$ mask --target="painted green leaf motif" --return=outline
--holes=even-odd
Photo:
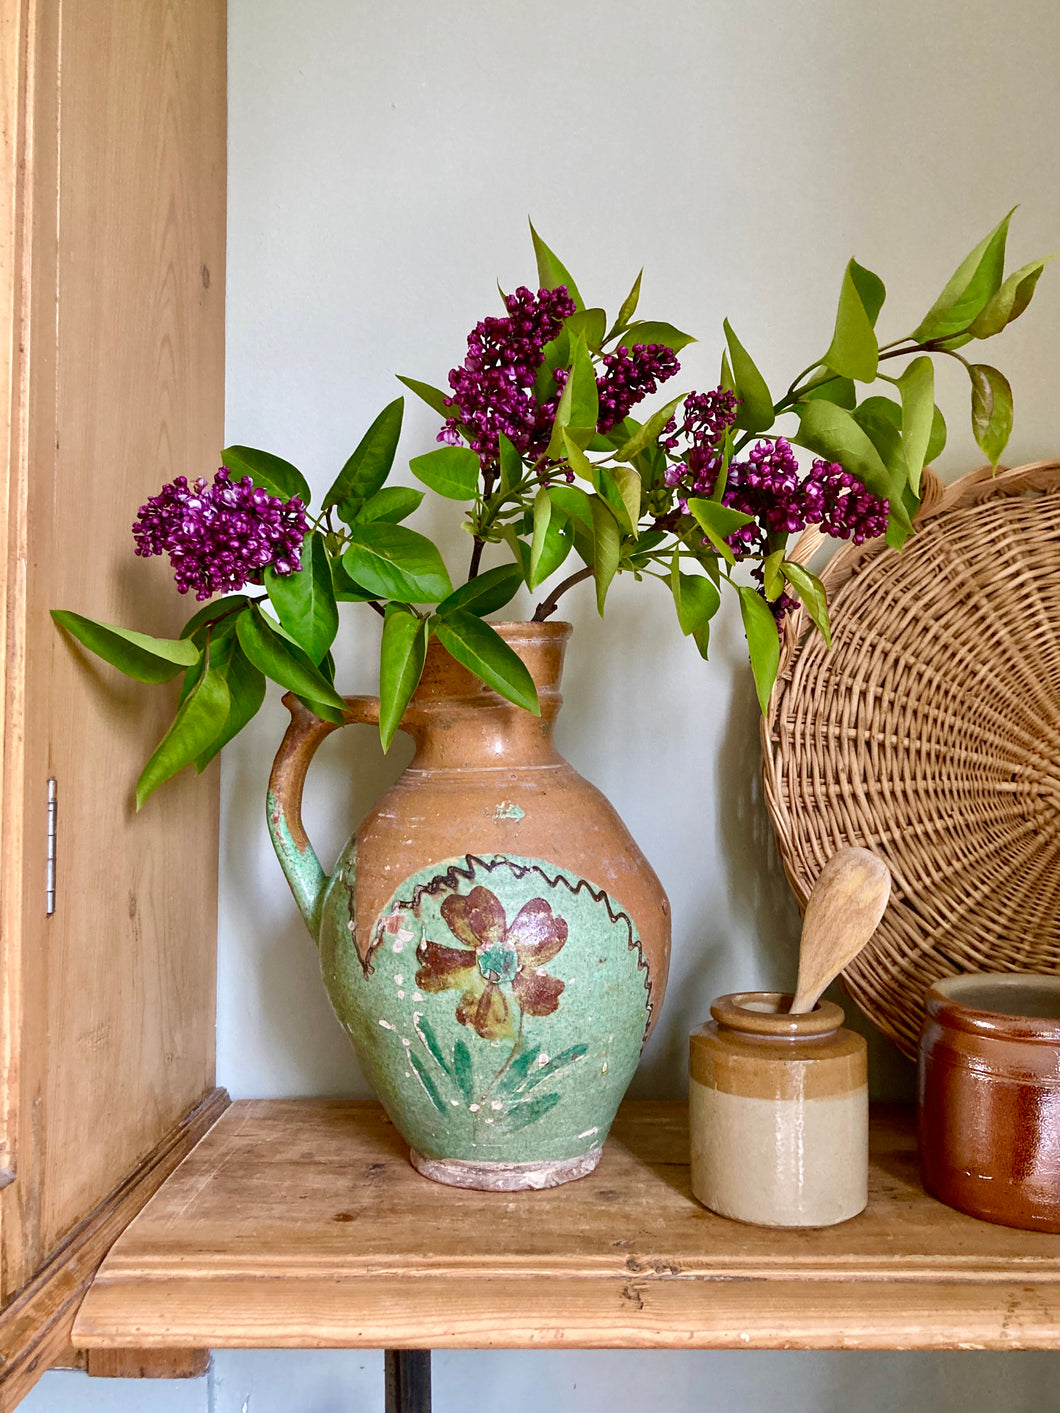
[[[911,336],[918,342],[941,339],[967,330],[1002,284],[1006,241],[1013,208],[992,232],[979,243],[960,264],[921,323]]]
[[[670,323],[658,321],[640,321],[629,326],[624,330],[618,341],[618,345],[630,349],[637,345],[662,345],[676,352],[697,341],[694,336],[681,331]]]
[[[417,1054],[410,1048],[407,1052],[410,1063],[434,1108],[441,1114],[446,1114],[447,1107],[441,1096],[433,1079]]]
[[[388,751],[409,701],[419,683],[425,660],[429,630],[427,621],[416,614],[405,604],[389,603],[386,608],[380,648],[380,706],[379,731],[383,751]]]
[[[298,496],[306,506],[311,501],[311,493],[307,482],[298,469],[286,460],[267,452],[240,445],[232,445],[222,451],[222,463],[230,472],[233,479],[249,476],[255,484],[268,492],[285,500]]]
[[[1051,255],[1025,265],[1007,278],[987,303],[968,330],[973,338],[983,339],[992,337],[1020,316],[1028,306],[1044,267],[1056,255]]]
[[[498,1084],[498,1093],[509,1093],[517,1091],[522,1087],[528,1075],[535,1065],[541,1050],[540,1045],[532,1044],[515,1054]]]
[[[588,1054],[589,1045],[580,1043],[565,1050],[542,1066],[535,1066],[527,1076],[522,1092],[528,1092],[547,1079],[553,1079]]]
[[[454,415],[459,416],[460,408],[447,404],[447,399],[452,397],[452,393],[446,393],[430,384],[402,375],[397,375],[398,380],[443,418],[448,419]]]
[[[416,1027],[420,1039],[438,1066],[448,1075],[450,1071],[443,1050],[435,1032],[429,1020],[424,1016],[420,1014]]]
[[[604,501],[595,495],[590,502],[593,525],[593,570],[596,589],[596,599],[599,616],[603,617],[606,596],[611,583],[617,573],[621,555],[621,532],[613,514]]]
[[[342,564],[354,581],[378,597],[412,603],[435,603],[451,594],[453,587],[439,552],[429,539],[403,526],[376,522],[351,526],[349,544],[342,558]]]
[[[510,701],[536,715],[540,714],[536,689],[527,667],[514,651],[489,624],[463,609],[457,609],[432,619],[432,629],[446,651],[488,686]]]
[[[481,617],[505,607],[517,593],[523,582],[523,575],[520,567],[514,564],[506,564],[483,572],[457,589],[438,605],[437,612],[443,616],[452,609],[463,608]]]
[[[832,342],[824,358],[825,365],[843,377],[868,382],[875,380],[878,366],[878,345],[873,326],[875,314],[866,307],[859,284],[869,289],[869,272],[857,267],[860,279],[855,279],[853,268],[857,263],[852,260],[849,264],[843,278]],[[875,308],[876,314],[882,301],[882,296]],[[870,277],[878,283],[875,276]]]
[[[1006,378],[996,368],[980,364],[970,366],[973,435],[995,470],[1010,436],[1013,422],[1013,404],[1011,388]]]
[[[404,401],[400,396],[392,402],[378,415],[345,464],[325,496],[321,507],[324,511],[334,505],[359,499],[365,500],[379,490],[385,482],[393,464],[402,424]]]
[[[331,572],[331,563],[322,538],[317,532],[311,532],[303,546],[301,571],[282,577],[269,568],[264,572],[264,583],[281,624],[304,650],[313,662],[319,664],[329,650],[338,630],[338,614]]]
[[[478,489],[480,470],[479,458],[469,447],[445,446],[411,460],[409,464],[414,476],[442,497],[460,501],[473,499]]]
[[[345,502],[337,508],[339,516],[345,523],[381,521],[389,523],[397,523],[405,519],[417,509],[424,499],[424,492],[405,486],[384,487],[366,500]],[[355,512],[351,514],[345,513],[348,509]]]
[[[756,590],[746,585],[739,585],[738,590],[743,622],[758,699],[763,716],[767,714],[769,700],[779,665],[779,636],[776,621],[770,608]]]
[[[179,709],[173,722],[144,768],[136,787],[136,807],[138,812],[154,790],[200,756],[223,729],[228,716],[230,700],[228,687],[222,674],[210,667]]]
[[[565,286],[578,309],[584,309],[584,302],[572,278],[566,268],[540,237],[531,220],[530,227],[541,288],[554,289],[561,285]]]
[[[901,434],[910,485],[915,493],[919,494],[921,475],[930,445],[934,412],[934,371],[931,359],[926,355],[916,359],[906,368],[898,379],[901,398]]]
[[[821,633],[827,646],[831,648],[831,632],[827,602],[827,595],[823,585],[818,578],[799,564],[785,561],[781,566],[781,573],[792,587],[806,608],[809,616]]]
[[[465,1101],[471,1101],[474,1096],[474,1080],[472,1060],[469,1048],[463,1039],[458,1038],[454,1045],[453,1057],[451,1072],[459,1090]]]
[[[263,703],[266,691],[266,678],[246,657],[237,641],[233,641],[225,662],[221,668],[229,693],[229,710],[223,729],[195,760],[196,771],[201,773],[209,762],[256,715]]]
[[[300,696],[325,704],[340,712],[345,711],[345,703],[319,669],[300,648],[290,643],[271,625],[258,608],[254,607],[240,615],[236,624],[239,643],[250,662],[267,677]]]
[[[772,399],[765,381],[754,362],[737,337],[727,319],[722,324],[727,342],[731,373],[734,379],[736,395],[740,401],[736,423],[738,427],[753,432],[765,431],[773,424],[775,417]]]
[[[198,663],[201,651],[188,639],[163,639],[95,621],[74,612],[65,610],[51,610],[52,619],[91,651],[136,680],[147,683],[160,683],[170,680],[182,669]]]
[[[551,1093],[535,1099],[517,1102],[503,1110],[497,1117],[497,1124],[509,1131],[518,1131],[538,1121],[560,1102],[560,1093]]]

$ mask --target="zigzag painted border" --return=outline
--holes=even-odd
[[[644,1034],[646,1039],[653,1011],[653,989],[650,970],[644,956],[642,945],[631,918],[624,910],[617,909],[606,890],[596,888],[582,877],[574,884],[561,872],[551,877],[539,863],[520,863],[506,855],[495,854],[489,858],[466,853],[464,867],[454,863],[428,883],[416,886],[410,899],[395,899],[381,913],[367,954],[362,963],[366,979],[372,972],[372,956],[383,940],[385,919],[395,908],[415,910],[424,894],[435,896],[444,890],[458,891],[461,880],[468,883],[476,881],[476,867],[488,874],[506,866],[518,879],[536,873],[551,889],[564,885],[573,896],[584,890],[596,902],[603,904],[613,925],[625,924],[628,936],[628,949],[637,953],[637,969],[643,972],[647,1014]]]

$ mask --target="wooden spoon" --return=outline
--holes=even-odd
[[[884,912],[890,893],[891,879],[888,867],[880,858],[861,847],[844,847],[837,851],[824,866],[811,891],[804,916],[796,992],[789,1012],[793,1014],[810,1012],[828,985],[855,957],[873,934]]]

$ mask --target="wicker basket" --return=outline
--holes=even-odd
[[[864,845],[886,858],[895,881],[891,901],[876,935],[844,975],[848,990],[867,1015],[910,1056],[916,1055],[925,987],[943,975],[975,970],[1060,972],[1060,462],[1047,461],[993,474],[985,467],[946,487],[928,472],[916,532],[899,555],[879,542],[839,551],[821,575],[829,591],[833,634],[831,654],[800,609],[786,624],[778,679],[763,730],[765,792],[785,869],[802,906],[825,860],[842,844]],[[823,541],[816,529],[803,535],[791,556],[805,563]]]

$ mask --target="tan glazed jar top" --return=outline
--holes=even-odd
[[[1015,1040],[1060,1047],[1060,978],[1032,973],[970,973],[941,979],[929,988],[925,1000],[927,1016],[938,1024],[986,1039]]]
[[[787,1009],[794,997],[789,993],[759,992],[730,993],[719,998],[711,1004],[711,1013],[719,1026],[748,1036],[758,1036],[772,1040],[799,1040],[833,1033],[843,1025],[845,1017],[841,1008],[831,1001],[819,1001],[813,1011],[792,1016]]]

